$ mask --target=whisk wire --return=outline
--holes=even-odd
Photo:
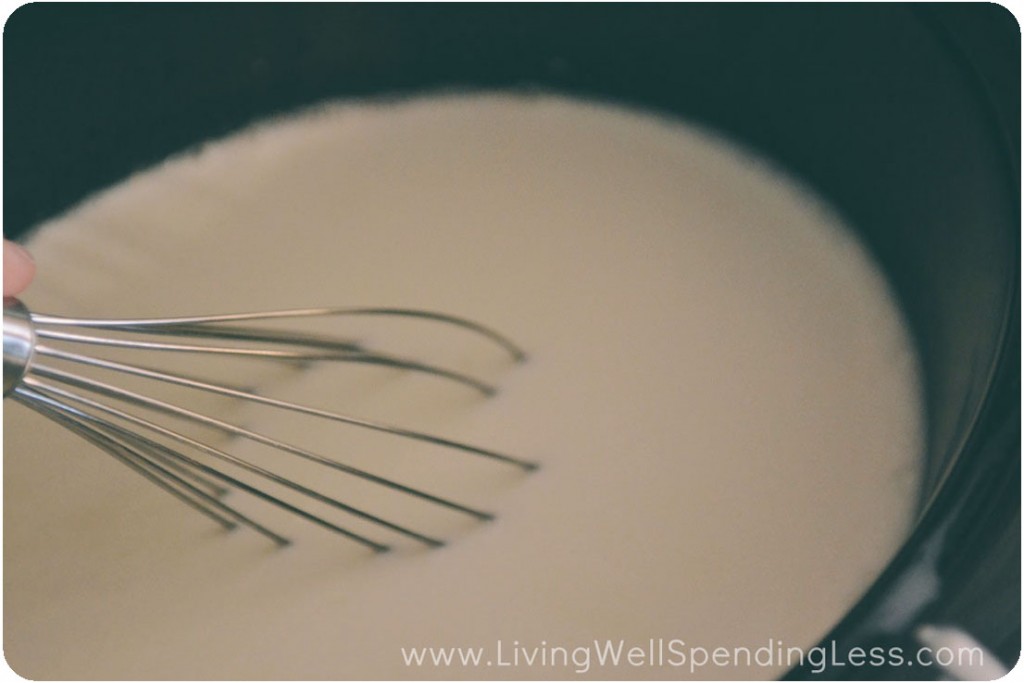
[[[526,352],[505,336],[495,330],[466,318],[427,310],[387,307],[339,308],[324,307],[229,314],[159,318],[120,319],[78,318],[32,313],[34,323],[142,331],[171,334],[179,334],[183,329],[192,334],[213,330],[212,325],[223,323],[284,319],[324,317],[366,316],[405,317],[439,322],[466,329],[489,339],[504,349],[516,362],[526,359]]]
[[[212,497],[219,498],[225,496],[229,490],[198,473],[180,464],[174,456],[173,451],[162,444],[148,439],[139,434],[118,427],[119,435],[139,449],[145,451],[147,458],[164,467],[176,473],[180,477],[190,481],[196,486],[204,490]],[[111,427],[116,426],[111,423]]]
[[[217,499],[143,456],[139,449],[133,448],[87,424],[84,420],[75,416],[77,412],[73,408],[30,390],[20,390],[15,393],[28,399],[20,402],[42,415],[57,422],[77,435],[110,454],[117,460],[150,481],[229,530],[237,526],[226,514],[222,514],[215,508],[224,507]]]
[[[340,471],[471,516],[481,520],[493,519],[493,515],[371,473],[254,431],[213,418],[194,411],[96,380],[79,376],[50,367],[36,364],[35,374],[114,398],[124,400],[217,429],[223,432],[248,439]]]
[[[309,488],[295,481],[279,475],[267,469],[219,449],[152,422],[82,396],[67,392],[51,385],[43,385],[33,378],[27,378],[26,383],[33,387],[47,391],[122,419],[190,446],[254,474],[291,489],[309,498],[334,507],[355,516],[392,530],[431,546],[441,546],[443,542],[387,520],[383,518]],[[53,377],[45,368],[39,368],[39,375]],[[131,399],[140,401],[146,398],[134,393]],[[162,405],[187,412],[192,412],[167,404]],[[90,382],[87,381],[78,386],[87,387]],[[152,403],[162,403],[149,398]],[[65,381],[74,382],[68,379],[65,374]],[[248,431],[239,429],[239,433]]]
[[[289,545],[291,541],[223,502],[219,498],[191,485],[180,476],[171,471],[170,464],[165,462],[163,467],[151,458],[157,448],[178,458],[183,457],[179,453],[111,422],[77,409],[52,397],[35,392],[30,389],[21,389],[17,393],[31,400],[22,403],[67,427],[114,456],[120,461],[136,470],[194,508],[213,518],[229,530],[236,528],[239,523],[266,537],[279,546]],[[153,470],[148,473],[137,469],[141,463]],[[191,472],[180,464],[176,464],[179,472]],[[193,494],[195,498],[190,498],[185,492]],[[132,462],[131,457],[137,458],[137,462]]]
[[[247,525],[282,546],[289,541],[220,500],[231,488],[240,490],[379,552],[391,547],[290,503],[263,487],[282,486],[301,496],[301,501],[325,504],[349,515],[432,547],[443,545],[442,541],[316,490],[254,462],[118,406],[140,408],[236,436],[482,521],[494,518],[492,514],[305,449],[275,438],[167,401],[79,374],[73,369],[97,369],[245,401],[461,451],[529,470],[537,468],[534,462],[448,438],[266,396],[247,387],[133,363],[120,362],[56,347],[38,340],[146,351],[234,355],[256,360],[296,363],[303,367],[318,361],[366,363],[425,373],[453,380],[490,395],[494,387],[466,374],[422,362],[365,349],[360,343],[335,337],[236,325],[242,322],[332,316],[374,315],[416,318],[460,326],[490,339],[519,361],[525,357],[523,351],[499,333],[467,319],[428,311],[392,308],[324,308],[172,318],[122,319],[74,318],[31,313],[18,300],[4,300],[4,393],[76,434],[228,529]],[[145,335],[176,335],[196,342],[144,339]],[[255,477],[252,484],[230,473],[234,467]],[[107,334],[81,333],[80,329],[107,330]],[[46,363],[58,360],[58,368]]]
[[[327,361],[372,364],[420,372],[449,379],[471,387],[486,395],[492,395],[497,392],[493,386],[460,372],[376,352],[358,351],[326,351],[318,349],[310,351],[281,350],[170,343],[131,339],[121,339],[64,332],[41,327],[36,330],[37,338],[139,350],[218,354],[302,363],[310,361]],[[43,352],[37,347],[37,353]]]
[[[227,386],[205,382],[130,365],[50,348],[39,344],[36,349],[37,355],[53,357],[158,380],[178,385],[291,411],[420,441],[431,443],[505,462],[527,470],[536,469],[536,463],[495,451],[417,431],[311,407],[250,392],[241,391]],[[197,416],[197,419],[209,419],[214,426],[231,428],[223,422]],[[111,386],[96,382],[97,386],[104,386],[119,392],[123,398],[125,393]],[[48,368],[50,373],[58,371]]]
[[[355,508],[212,446],[147,420],[85,397],[39,381],[33,378],[26,378],[26,384],[44,396],[57,396],[112,416],[166,437],[293,490],[308,497],[398,532],[432,546],[440,546],[442,542],[389,522],[377,516]],[[207,465],[179,451],[175,451],[178,457],[191,466],[296,514],[379,551],[389,550],[389,546],[379,543],[303,510],[223,472]]]

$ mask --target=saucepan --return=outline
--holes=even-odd
[[[887,568],[823,641],[841,660],[857,648],[910,646],[942,636],[976,644],[1006,668],[1016,663],[1020,651],[1019,268],[1019,30],[1010,14],[998,6],[953,7],[869,5],[270,5],[116,5],[82,6],[26,5],[9,18],[4,34],[4,233],[16,237],[95,191],[172,154],[261,118],[331,98],[470,88],[534,88],[629,104],[699,123],[770,157],[833,203],[850,221],[889,279],[911,329],[923,372],[927,446],[914,530]],[[790,670],[791,678],[914,678],[959,675],[948,667],[849,669],[831,666]]]

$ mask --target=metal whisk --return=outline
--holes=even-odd
[[[459,327],[493,341],[518,362],[525,358],[523,351],[499,333],[466,319],[422,310],[386,308],[327,308],[157,319],[91,319],[32,314],[20,301],[8,298],[4,303],[3,332],[4,395],[49,418],[112,455],[123,464],[227,528],[245,525],[283,546],[290,541],[222,501],[227,490],[238,489],[380,552],[390,546],[341,526],[228,473],[232,466],[296,492],[302,499],[322,503],[433,547],[444,542],[312,489],[260,465],[134,413],[134,407],[192,422],[234,437],[240,437],[480,520],[492,519],[491,514],[202,413],[62,368],[68,366],[108,371],[261,404],[452,449],[526,470],[536,469],[537,463],[455,440],[264,396],[248,388],[81,353],[78,349],[90,346],[246,357],[270,361],[303,364],[324,361],[373,364],[430,374],[466,385],[488,395],[494,388],[467,374],[371,350],[345,339],[236,324],[260,321],[350,316],[393,316],[413,318]]]

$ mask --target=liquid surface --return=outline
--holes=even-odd
[[[310,474],[280,455],[275,466],[452,542],[436,552],[405,543],[384,557],[237,494],[230,499],[297,542],[283,551],[247,530],[227,534],[92,447],[9,401],[5,405],[4,652],[10,666],[29,678],[642,678],[691,678],[672,652],[600,666],[594,640],[657,650],[659,641],[689,655],[690,647],[811,646],[848,609],[899,545],[912,518],[922,419],[913,351],[883,279],[835,216],[776,169],[701,131],[633,112],[545,97],[454,96],[395,104],[335,106],[260,127],[142,173],[40,230],[31,242],[40,274],[25,302],[35,310],[69,315],[152,316],[330,305],[417,306],[464,315],[510,333],[532,356],[516,365],[491,344],[456,330],[409,321],[339,320],[335,329],[381,347],[474,372],[501,385],[494,399],[440,380],[382,368],[333,368],[311,372],[243,370],[263,391],[484,445],[543,462],[532,475],[439,448],[207,399],[193,404],[312,448],[495,511],[495,523],[471,523],[352,483],[343,476]],[[481,648],[480,666],[406,666],[411,647]],[[777,659],[767,666],[698,667],[696,678],[769,678],[787,668]],[[256,445],[224,441],[236,453],[265,458]]]

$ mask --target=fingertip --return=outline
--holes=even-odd
[[[5,239],[3,245],[3,297],[16,296],[26,289],[35,275],[35,264],[29,252],[19,245]]]

